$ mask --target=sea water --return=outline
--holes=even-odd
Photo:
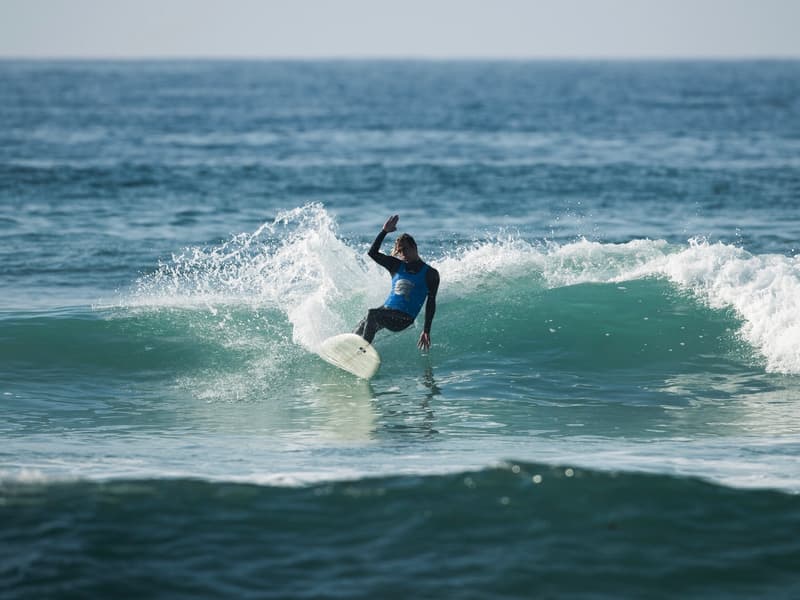
[[[799,62],[405,62],[401,61],[83,62],[5,61],[0,66],[0,588],[3,598],[441,597],[797,597],[800,593],[800,88]],[[399,230],[410,232],[441,279],[429,353],[416,349],[422,318],[406,332],[377,334],[382,369],[366,383],[323,362],[315,353],[324,338],[349,330],[388,293],[389,277],[365,252],[389,215],[400,214]]]

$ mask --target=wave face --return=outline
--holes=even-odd
[[[286,488],[185,480],[64,483],[46,487],[36,483],[1,485],[0,515],[7,525],[0,532],[4,558],[0,572],[0,586],[10,598],[78,596],[151,597],[226,597],[253,594],[268,598],[303,597],[497,597],[566,596],[610,598],[640,595],[657,598],[717,596],[736,597],[795,597],[800,590],[796,566],[800,556],[800,543],[794,534],[800,526],[800,497],[775,492],[737,490],[665,475],[612,474],[584,469],[529,463],[509,463],[492,469],[429,477],[394,477]]]

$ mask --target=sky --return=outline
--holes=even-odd
[[[297,0],[0,0],[0,58],[519,58],[800,58],[800,0]]]

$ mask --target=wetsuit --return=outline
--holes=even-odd
[[[394,331],[400,331],[410,326],[425,303],[425,318],[424,331],[429,334],[436,307],[436,296],[439,284],[439,273],[420,259],[407,263],[398,258],[380,253],[380,247],[387,233],[381,230],[367,254],[379,264],[388,270],[392,276],[392,288],[383,306],[369,310],[367,315],[356,328],[355,332],[371,343],[378,330],[384,328]]]

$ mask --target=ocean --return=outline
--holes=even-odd
[[[800,61],[25,61],[0,61],[0,596],[7,598],[798,598],[800,587]],[[428,353],[416,349],[423,319],[401,333],[379,332],[374,342],[383,362],[374,379],[364,382],[323,362],[315,352],[326,337],[353,330],[368,308],[383,304],[390,277],[365,254],[386,219],[394,213],[442,278]]]

